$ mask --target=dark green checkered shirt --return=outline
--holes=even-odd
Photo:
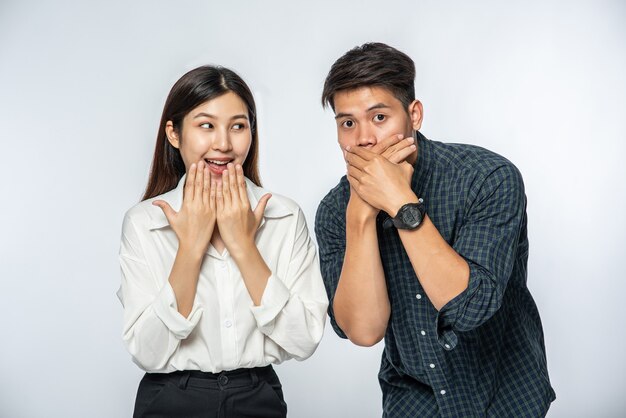
[[[395,228],[384,229],[381,224],[388,215],[381,212],[377,219],[378,240],[391,306],[391,317],[387,328],[379,378],[383,394],[384,417],[544,417],[555,396],[548,377],[542,327],[537,307],[526,285],[528,249],[525,193],[521,175],[515,166],[503,157],[480,147],[431,141],[418,133],[418,156],[411,186],[416,195],[424,199],[428,215],[443,237],[470,265],[469,287],[438,311],[431,304],[414,271]],[[346,338],[333,317],[332,302],[340,276],[345,250],[346,209],[350,193],[347,180],[344,176],[322,201],[317,212],[315,227],[320,253],[322,272],[330,302],[329,313],[333,327],[339,336]]]

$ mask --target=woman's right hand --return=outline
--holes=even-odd
[[[155,200],[152,204],[162,209],[170,225],[176,234],[179,241],[179,248],[192,253],[200,257],[206,252],[214,230],[216,220],[215,191],[211,187],[211,175],[208,167],[203,160],[196,164],[192,164],[187,173],[184,189],[183,202],[179,212],[174,211],[168,203],[162,200]]]

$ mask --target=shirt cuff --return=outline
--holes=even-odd
[[[270,334],[273,330],[276,318],[288,301],[290,297],[290,293],[288,288],[279,278],[272,274],[268,280],[259,306],[252,306],[251,311],[257,323],[257,326],[262,333],[266,334]]]
[[[451,350],[455,348],[458,343],[458,338],[455,332],[457,323],[464,311],[469,298],[477,291],[480,282],[479,271],[472,262],[467,260],[470,270],[468,287],[441,308],[437,314],[436,319],[437,339],[439,344],[446,350]]]
[[[187,338],[199,321],[203,312],[202,308],[195,305],[187,318],[178,312],[176,300],[174,292],[168,281],[161,290],[156,299],[153,305],[154,310],[157,316],[165,325],[176,338],[181,340]]]

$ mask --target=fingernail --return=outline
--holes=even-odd
[[[350,151],[351,147],[350,146],[346,146],[345,150],[348,151]]]
[[[413,143],[414,142],[414,138],[410,137],[411,138],[407,138],[407,140],[409,143]]]
[[[405,136],[402,134],[398,134],[397,137],[399,139],[401,139]]]

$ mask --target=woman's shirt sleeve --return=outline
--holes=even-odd
[[[124,308],[123,323],[123,339],[135,363],[147,371],[170,371],[165,369],[171,356],[176,352],[182,340],[188,337],[198,323],[202,314],[202,309],[195,304],[187,319],[178,312],[175,295],[167,277],[157,277],[152,271],[142,246],[142,230],[135,225],[131,216],[127,214],[124,218],[119,256],[122,281],[117,294]]]
[[[296,217],[291,255],[284,275],[278,275],[274,271],[268,280],[260,305],[251,307],[258,329],[292,357],[302,361],[312,355],[322,338],[325,324],[328,301],[322,280],[316,248],[309,234],[304,215],[298,207]]]

